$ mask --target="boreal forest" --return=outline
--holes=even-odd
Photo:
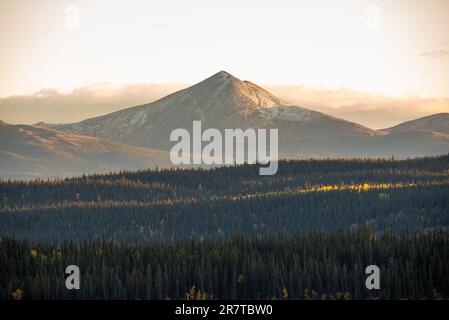
[[[129,171],[100,175],[88,175],[75,178],[44,180],[4,180],[0,182],[0,299],[430,299],[449,298],[449,155],[402,160],[378,159],[281,160],[277,175],[259,177],[259,166],[250,164],[209,169],[176,169]],[[80,267],[82,284],[80,290],[67,290],[64,281],[64,268],[71,263]],[[367,265],[378,265],[381,276],[380,289],[368,290],[365,285]]]

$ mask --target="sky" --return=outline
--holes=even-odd
[[[221,70],[225,70],[243,79],[267,86],[305,86],[338,92],[365,92],[368,96],[379,95],[396,97],[400,100],[406,97],[417,97],[424,100],[449,98],[449,0],[358,0],[262,1],[126,0],[0,0],[0,118],[8,120],[11,108],[5,102],[12,96],[35,96],[39,91],[52,90],[70,94],[79,88],[109,86],[129,87],[134,84],[194,84]],[[53,115],[40,112],[39,118],[17,117],[16,122],[44,121]],[[430,105],[428,113],[435,111]]]
[[[12,96],[0,99],[0,120],[14,124],[34,124],[39,122],[56,123],[62,123],[75,122],[116,111],[129,107],[145,104],[156,100],[176,91],[186,88],[188,84],[147,84],[111,85],[96,85],[81,87],[67,93],[52,89],[41,90],[33,94]],[[332,89],[301,85],[262,85],[265,89],[293,104],[328,114],[361,124],[374,129],[381,129],[393,126],[402,122],[440,112],[449,112],[449,98],[424,98],[414,95],[392,96],[352,90],[344,88]]]

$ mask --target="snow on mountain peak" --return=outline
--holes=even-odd
[[[205,127],[222,129],[227,128],[255,128],[278,127],[282,129],[281,134],[287,137],[324,135],[333,130],[332,136],[344,135],[350,132],[365,135],[373,135],[374,131],[352,123],[294,105],[272,94],[261,87],[249,81],[240,80],[226,71],[221,71],[208,78],[188,88],[178,91],[151,103],[125,109],[106,115],[85,120],[78,123],[62,125],[47,125],[57,129],[120,141],[140,146],[149,146],[166,150],[171,144],[168,138],[173,128],[191,128],[192,121],[200,120]]]

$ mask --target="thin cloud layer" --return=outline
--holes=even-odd
[[[394,96],[357,91],[349,89],[338,89],[334,90],[297,85],[280,85],[266,87],[270,92],[281,97],[294,104],[325,113],[364,125],[371,128],[378,129],[390,127],[402,122],[437,113],[445,112],[449,112],[449,98],[423,98],[416,95]]]
[[[449,50],[431,50],[433,51],[429,51],[421,53],[420,56],[424,57],[435,58],[449,58]]]
[[[0,119],[6,122],[16,124],[20,123],[25,124],[33,124],[38,122],[59,123],[77,122],[84,119],[101,115],[116,111],[124,108],[134,106],[151,102],[180,89],[186,87],[186,85],[178,84],[133,84],[124,86],[96,85],[77,88],[70,93],[62,93],[53,89],[45,89],[31,95],[27,95],[13,96],[0,99]]]
[[[31,95],[13,96],[0,99],[0,120],[15,124],[19,123],[32,124],[39,122],[56,123],[65,123],[74,122],[120,110],[124,108],[152,102],[169,94],[189,86],[185,84],[134,84],[123,86],[97,85],[78,88],[70,93],[62,93],[54,89],[43,90]],[[377,129],[389,127],[405,121],[440,112],[449,112],[449,98],[424,98],[414,95],[396,97],[369,93],[347,89],[330,90],[325,88],[320,88],[298,85],[277,85],[275,86],[263,86],[269,91],[294,104],[359,123],[366,126]]]

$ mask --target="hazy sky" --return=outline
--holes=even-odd
[[[148,103],[188,86],[187,84],[169,84],[165,85],[149,84],[133,84],[119,86],[99,85],[80,87],[68,93],[62,93],[56,90],[42,90],[34,94],[15,96],[0,99],[0,120],[14,124],[33,124],[39,122],[59,123],[74,122],[119,110],[124,108]],[[440,112],[449,112],[449,98],[423,98],[415,95],[397,96],[391,96],[347,89],[330,89],[300,85],[262,85],[269,91],[296,105],[319,111],[348,120],[376,129],[389,127],[405,121]]]
[[[294,103],[377,128],[387,127],[402,121],[438,112],[449,112],[449,0],[358,0],[262,1],[122,0],[0,0],[0,119],[11,123],[72,122],[135,105],[149,102],[175,90],[200,81],[223,69],[242,79],[253,81]]]
[[[245,79],[264,84],[302,84],[332,88],[343,87],[387,94],[414,93],[424,97],[449,97],[449,0],[376,0],[246,1],[130,0],[124,1],[102,0],[0,0],[0,97],[32,93],[44,88],[72,89],[76,87],[105,82],[114,84],[179,82],[194,83],[223,69]]]

